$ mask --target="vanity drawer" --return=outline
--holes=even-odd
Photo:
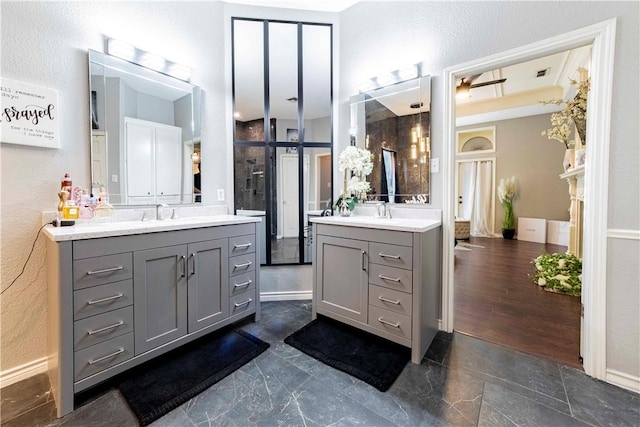
[[[97,373],[105,369],[118,364],[133,357],[134,353],[134,340],[133,333],[129,333],[96,345],[75,352],[74,365],[74,375],[75,381],[77,381]]]
[[[387,288],[371,285],[369,287],[369,305],[374,306],[411,317],[412,312],[412,295],[407,293],[401,292]]]
[[[74,324],[74,350],[79,350],[111,339],[121,335],[129,333],[133,331],[133,306],[130,306],[102,314],[77,321]]]
[[[236,256],[229,258],[229,276],[233,276],[249,272],[251,271],[255,271],[255,253],[251,253],[249,254]]]
[[[250,235],[234,237],[229,238],[229,255],[233,256],[255,252],[255,247],[256,243],[255,238],[255,234]]]
[[[73,261],[73,271],[74,289],[81,289],[103,284],[124,280],[132,278],[132,252],[118,254],[78,260]]]
[[[412,293],[412,279],[413,275],[412,271],[399,268],[390,267],[376,264],[369,264],[369,283],[375,285],[408,293]]]
[[[232,316],[255,308],[256,298],[255,291],[249,291],[237,295],[230,298],[230,315]]]
[[[77,320],[103,313],[109,311],[128,306],[133,304],[133,281],[130,279],[122,281],[74,291],[74,320]]]
[[[377,307],[369,306],[369,319],[368,323],[371,327],[411,340],[411,318],[407,316]]]
[[[255,271],[250,272],[234,276],[229,278],[229,295],[234,296],[255,289]]]
[[[371,242],[369,245],[369,262],[377,264],[384,265],[411,270],[412,268],[412,248],[410,247],[379,243]]]

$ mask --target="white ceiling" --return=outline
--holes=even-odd
[[[503,83],[470,89],[471,98],[457,99],[457,117],[463,117],[505,110],[522,109],[526,107],[532,107],[531,111],[541,111],[536,107],[543,106],[540,102],[561,97],[565,99],[574,94],[575,88],[571,85],[570,79],[579,79],[578,67],[588,68],[590,59],[591,46],[589,45],[534,60],[508,66],[485,72],[472,83],[476,84],[503,78],[508,79]],[[537,77],[537,71],[548,70],[544,77]],[[459,79],[456,84],[461,84]],[[553,108],[557,106],[547,106]]]
[[[348,8],[357,3],[359,0],[224,0],[224,2],[229,3],[267,7],[282,8],[306,10],[310,10],[328,12],[339,12]]]

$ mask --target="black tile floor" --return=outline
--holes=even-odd
[[[262,322],[242,322],[238,326],[272,344],[270,349],[234,373],[152,424],[152,426],[373,426],[574,426],[640,426],[640,395],[591,378],[578,370],[517,352],[461,334],[439,333],[421,364],[416,365],[409,363],[391,388],[383,393],[348,375],[327,366],[283,343],[284,338],[311,320],[311,305],[309,301],[262,302]],[[94,394],[84,403],[77,403],[76,411],[61,419],[55,419],[55,404],[47,393],[48,381],[43,374],[2,389],[2,426],[137,426],[137,421],[119,392],[112,388]]]

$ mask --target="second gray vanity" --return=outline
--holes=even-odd
[[[49,376],[59,417],[73,411],[75,394],[139,364],[231,323],[251,315],[259,321],[259,267],[260,251],[257,242],[259,219],[220,215],[162,221],[109,223],[57,228],[47,227],[44,232],[49,238],[47,249],[48,267],[48,338]]]
[[[310,219],[314,223],[313,234],[314,249],[313,272],[313,318],[320,314],[353,326],[411,348],[411,361],[419,365],[438,329],[441,295],[441,220],[417,219],[385,219],[359,216],[343,217],[335,216]]]

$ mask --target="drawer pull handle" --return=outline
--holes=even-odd
[[[87,305],[92,305],[110,301],[113,300],[118,299],[124,296],[121,292],[117,294],[112,296],[99,299],[95,300],[91,300],[87,301]]]
[[[379,316],[378,321],[381,323],[391,326],[395,328],[399,328],[400,324],[398,323],[392,323],[383,319],[384,318],[380,317]]]
[[[125,268],[122,266],[117,266],[115,267],[107,268],[99,270],[93,270],[87,271],[86,275],[92,275],[106,273],[122,270]]]
[[[236,303],[234,304],[236,308],[246,305],[250,304],[252,301],[252,299],[250,297],[249,299],[245,301],[240,303]]]
[[[92,335],[106,331],[124,325],[124,321],[121,320],[114,324],[101,328],[93,330],[89,330],[87,333],[88,335]]]
[[[247,280],[247,281],[242,283],[236,284],[234,284],[234,288],[238,288],[247,286],[251,284],[252,282],[252,280]]]
[[[390,303],[395,305],[399,305],[400,304],[400,300],[391,300],[386,298],[382,296],[379,296],[378,299],[383,302]]]
[[[234,269],[245,268],[247,268],[252,265],[252,262],[251,261],[241,264],[234,264]]]
[[[394,278],[382,275],[381,273],[379,276],[380,279],[387,281],[399,282],[402,280],[399,278]]]
[[[121,347],[115,352],[99,358],[97,359],[89,360],[88,363],[90,365],[101,362],[108,359],[118,355],[124,352],[126,350],[125,349]]]
[[[400,259],[400,255],[392,255],[381,253],[379,253],[379,256],[384,258],[399,259]]]
[[[240,244],[234,244],[234,249],[244,249],[252,246],[252,243],[248,242],[250,243]]]

